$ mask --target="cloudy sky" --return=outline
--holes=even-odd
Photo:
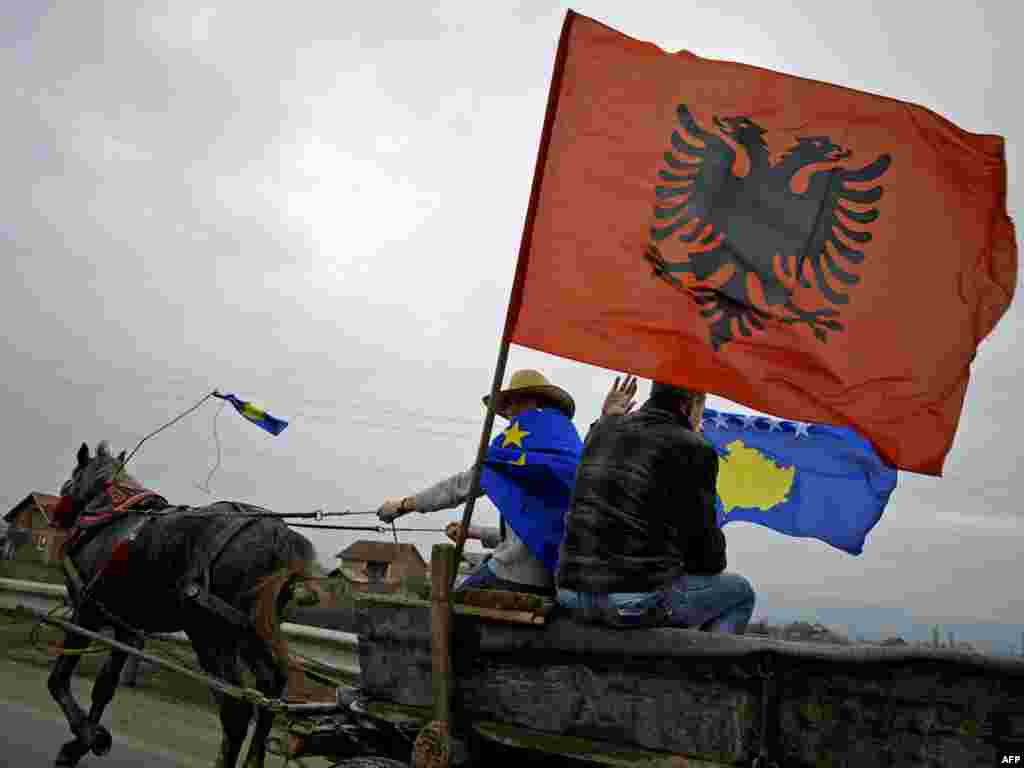
[[[219,498],[246,500],[282,511],[369,509],[468,467],[474,456],[521,235],[553,60],[566,6],[550,3],[197,3],[4,3],[0,12],[0,321],[0,403],[6,428],[0,499],[8,509],[30,490],[54,491],[70,472],[78,443],[106,438],[119,451],[217,387],[258,401],[292,425],[274,439],[228,411],[217,420],[224,458],[207,495],[200,487],[216,458],[213,403],[145,445],[133,462],[133,473],[176,503],[199,504]],[[1018,301],[979,351],[957,439],[942,479],[906,474],[860,558],[742,523],[727,527],[730,567],[747,575],[762,596],[761,607],[855,604],[900,608],[930,620],[1024,624],[1018,556],[1024,542],[1020,519],[1024,481],[1017,469],[1024,418],[1012,394],[1024,370],[1015,342],[1024,325]],[[663,48],[734,60],[897,97],[929,107],[970,131],[1007,136],[1010,216],[1020,211],[1022,109],[1017,95],[1024,57],[1016,40],[1021,14],[1009,2],[958,3],[937,13],[929,3],[780,2],[747,4],[593,1],[574,9]],[[595,417],[614,373],[513,347],[509,368],[536,367],[576,395],[581,431]],[[328,562],[355,534],[315,534],[321,560]],[[459,511],[405,519],[405,523],[441,527]],[[407,535],[427,554],[435,534]],[[478,518],[493,523],[495,510],[484,503]],[[714,399],[712,407],[743,409]]]

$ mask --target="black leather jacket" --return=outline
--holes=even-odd
[[[557,586],[585,592],[646,592],[661,589],[683,572],[713,574],[726,569],[725,539],[717,524],[715,506],[718,458],[713,448],[681,418],[648,403],[632,414],[602,418],[587,436],[566,521],[565,532],[560,549]]]

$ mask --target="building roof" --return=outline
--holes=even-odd
[[[343,561],[388,562],[416,560],[425,567],[426,563],[415,546],[407,543],[396,544],[391,542],[380,542],[365,540],[359,540],[335,555]]]
[[[59,497],[48,494],[37,492],[30,493],[2,517],[6,522],[12,522],[19,511],[29,504],[34,505],[39,512],[41,512],[49,524],[50,516],[52,510],[60,500]]]

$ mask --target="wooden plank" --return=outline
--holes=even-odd
[[[432,547],[431,572],[432,576],[431,615],[432,668],[434,701],[434,712],[435,720],[446,723],[450,720],[451,693],[451,667],[450,648],[451,606],[449,602],[449,587],[451,580],[451,572],[454,562],[452,545],[440,544]]]
[[[412,768],[448,768],[451,754],[450,731],[451,695],[454,687],[451,672],[451,625],[452,605],[450,601],[450,586],[453,580],[455,568],[455,547],[447,544],[433,545],[431,561],[432,588],[431,593],[431,670],[434,719],[420,731],[413,745]]]
[[[544,625],[545,617],[541,614],[526,610],[508,610],[492,608],[458,605],[453,608],[457,614],[499,621],[522,624],[535,625]]]
[[[545,599],[538,595],[500,590],[480,590],[470,589],[455,593],[454,602],[462,605],[518,611],[543,612]]]
[[[725,763],[705,760],[687,756],[655,751],[594,739],[553,734],[492,721],[479,721],[473,723],[473,729],[484,738],[501,744],[535,752],[569,757],[595,764],[623,768],[731,768]]]

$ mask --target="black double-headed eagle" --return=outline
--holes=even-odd
[[[844,330],[833,306],[814,309],[800,307],[794,299],[795,283],[809,289],[813,283],[829,305],[843,305],[850,300],[844,289],[861,280],[850,269],[865,260],[861,247],[873,238],[867,227],[879,217],[879,210],[870,206],[882,197],[882,186],[864,186],[882,176],[892,163],[887,153],[856,171],[835,165],[852,155],[825,136],[799,137],[773,165],[764,136],[766,130],[747,117],[715,117],[713,122],[722,135],[701,128],[685,104],[677,108],[678,121],[686,134],[674,129],[671,138],[672,150],[664,152],[664,167],[659,171],[651,239],[645,256],[654,266],[656,275],[681,287],[685,285],[676,275],[689,272],[696,279],[685,286],[709,320],[712,346],[717,349],[734,338],[734,327],[746,337],[772,317],[786,323],[806,324],[820,341],[827,341],[827,332]],[[795,192],[794,178],[811,164],[832,164],[809,173],[805,190]],[[733,144],[747,153],[746,173],[736,175],[737,152]],[[672,241],[683,242],[685,259],[673,262],[665,255],[679,249]],[[751,275],[761,285],[757,301],[751,295]]]

